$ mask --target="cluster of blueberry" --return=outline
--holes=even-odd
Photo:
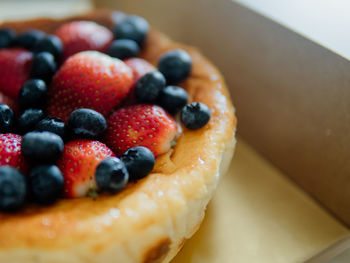
[[[67,125],[60,119],[47,116],[45,112],[47,97],[47,90],[60,62],[63,50],[62,42],[57,36],[46,34],[38,30],[30,30],[16,36],[12,29],[0,29],[0,48],[6,48],[12,46],[19,46],[30,50],[34,53],[30,74],[31,79],[25,82],[18,95],[18,102],[22,113],[17,120],[14,111],[6,104],[0,104],[0,133],[15,133],[24,135],[22,140],[21,149],[23,155],[34,166],[29,175],[29,180],[17,169],[7,166],[0,167],[0,209],[5,211],[17,209],[22,205],[28,195],[39,203],[44,204],[50,204],[57,200],[62,194],[64,186],[64,180],[61,170],[54,164],[61,155],[64,148],[64,142],[74,139],[100,140],[107,127],[106,119],[98,112],[91,109],[77,109],[70,114]],[[137,82],[135,88],[135,96],[138,102],[157,104],[161,106],[173,115],[181,111],[181,122],[189,129],[197,129],[202,127],[210,120],[210,110],[206,105],[198,102],[187,104],[189,94],[183,89],[175,85],[186,79],[190,73],[192,65],[192,60],[189,54],[183,50],[171,50],[161,56],[158,63],[158,69],[142,76]],[[129,180],[136,180],[144,177],[153,169],[155,161],[153,153],[146,147],[139,146],[128,149],[120,158],[110,157],[102,161],[96,168],[95,179],[99,189],[111,193],[115,193],[123,189]],[[149,30],[149,26],[146,20],[137,16],[128,16],[115,26],[114,31],[116,38],[111,44],[107,52],[110,56],[123,59],[137,56],[143,44]]]

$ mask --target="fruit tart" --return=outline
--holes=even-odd
[[[62,19],[43,18],[23,21],[5,22],[0,27],[0,262],[49,263],[169,262],[199,227],[220,177],[226,170],[233,154],[236,119],[227,88],[220,73],[197,49],[175,42],[149,26],[148,22],[139,16],[104,10],[98,10],[84,15]]]

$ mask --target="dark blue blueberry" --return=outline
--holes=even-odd
[[[39,109],[26,109],[21,115],[18,120],[17,125],[20,133],[23,134],[33,130],[38,122],[45,118],[45,114],[44,114],[43,110]]]
[[[15,120],[14,112],[12,110],[8,105],[4,104],[0,104],[0,133],[8,133],[12,132]]]
[[[32,29],[24,32],[18,35],[14,41],[17,46],[20,46],[29,50],[33,48],[37,42],[45,36],[45,33],[39,30]]]
[[[70,135],[74,138],[96,139],[100,137],[105,131],[107,126],[105,118],[99,113],[91,109],[77,109],[70,114],[68,121],[68,127]]]
[[[137,42],[139,46],[142,46],[149,31],[149,25],[147,21],[143,18],[135,15],[130,15],[121,20],[115,27],[114,30],[114,34],[116,39],[129,39],[133,40]]]
[[[188,77],[190,73],[192,65],[192,60],[190,56],[186,51],[178,49],[179,50],[171,50],[163,54],[160,58],[158,64],[158,68],[160,72],[162,72],[166,79],[168,84],[175,84],[179,83]]]
[[[39,79],[31,79],[27,81],[26,81],[22,87],[19,93],[18,100],[20,106],[22,110],[30,108],[35,108],[39,109],[44,107],[45,105],[47,93],[46,83],[43,80]]]
[[[57,62],[58,61],[62,54],[63,50],[63,46],[61,40],[57,36],[51,35],[45,35],[44,37],[37,42],[33,48],[33,51],[36,53],[44,52],[48,52],[52,54],[55,58]]]
[[[33,131],[35,132],[30,132],[24,135],[22,139],[21,147],[22,153],[25,157],[33,163],[53,163],[59,158],[63,151],[64,145],[62,138],[56,134],[49,132],[41,132]]]
[[[129,149],[122,155],[121,159],[124,163],[129,173],[129,179],[132,180],[137,180],[143,178],[149,174],[152,170],[154,166],[155,162],[155,158],[153,154],[148,148],[142,146],[138,146]]]
[[[192,130],[201,128],[202,127],[207,124],[210,119],[211,115],[210,109],[205,104],[198,102],[194,102],[190,104],[189,104],[184,107],[183,108],[181,112],[181,120],[185,127]]]
[[[1,29],[0,30],[0,49],[9,47],[12,43],[15,37],[15,31],[9,28],[3,28]]]
[[[50,82],[57,69],[57,67],[54,56],[51,53],[47,52],[41,52],[36,54],[35,53],[33,60],[30,73],[31,78],[36,78],[41,79],[47,82],[48,83]]]
[[[124,163],[119,159],[115,157],[109,157],[101,162],[96,168],[95,177],[96,182],[100,190],[114,194],[122,190],[126,185],[129,179],[129,175]]]
[[[20,171],[15,168],[8,166],[1,166],[0,169],[0,211],[13,211],[19,209],[23,204],[25,200],[27,190],[25,177]]]
[[[138,44],[134,41],[129,39],[121,39],[113,41],[109,48],[108,53],[110,56],[123,60],[132,57],[136,57],[139,53],[139,48]]]
[[[30,187],[31,195],[37,203],[41,204],[46,205],[54,203],[57,199],[61,197],[63,192],[64,186],[64,179],[62,174],[60,170],[57,166],[53,165],[41,165],[34,168],[30,173],[29,179],[30,183]]]
[[[45,118],[43,119],[35,125],[35,130],[40,131],[46,131],[54,133],[58,135],[64,140],[66,136],[66,126],[64,122],[61,119],[57,118]]]
[[[158,71],[154,71],[146,74],[141,77],[136,84],[135,90],[135,94],[138,101],[141,102],[150,103],[155,102],[160,93],[163,88],[165,88],[166,82],[166,81],[163,75]]]
[[[181,87],[175,86],[168,86],[161,90],[161,91],[158,98],[158,104],[168,111],[169,113],[174,115],[178,112],[187,104],[188,96],[187,92],[183,89]]]

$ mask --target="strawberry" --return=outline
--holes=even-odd
[[[141,77],[147,73],[151,72],[155,70],[156,70],[154,66],[145,60],[140,58],[129,58],[131,59],[126,59],[124,62],[130,67],[133,73],[133,80],[131,89],[125,102],[125,104],[135,104],[136,102],[135,94],[134,93],[134,89],[137,82]]]
[[[99,112],[106,117],[121,102],[128,93],[131,87],[132,79],[132,71],[125,63],[120,60],[95,51],[84,51],[76,54],[68,58],[54,77],[49,93],[48,108],[48,112],[51,116],[60,118],[66,122],[69,115],[73,110],[80,108],[89,108]]]
[[[63,153],[57,164],[63,175],[64,179],[64,196],[68,198],[74,198],[86,196],[96,190],[97,188],[95,180],[95,170],[99,163],[106,158],[114,155],[112,151],[104,144],[98,141],[84,140],[69,141],[65,146]]]
[[[13,48],[9,49],[0,49],[0,92],[14,99],[18,99],[17,98],[19,91],[24,83],[29,79],[30,75],[30,70],[33,56],[31,52],[21,48]]]
[[[17,168],[23,172],[23,173],[27,173],[28,171],[28,166],[27,162],[23,156],[21,152],[21,142],[22,138],[20,135],[8,133],[9,134],[0,134],[0,166],[8,165]]]
[[[9,106],[15,113],[18,113],[18,106],[17,101],[5,95],[1,92],[0,93],[0,104],[5,104]]]
[[[149,148],[156,157],[166,152],[171,148],[171,144],[176,137],[178,129],[177,124],[173,118],[160,107],[155,105],[139,104],[137,105],[133,105],[118,109],[107,120],[106,142],[118,156],[122,155],[127,149],[137,146],[143,146]]]
[[[63,60],[76,53],[83,51],[90,50],[94,50],[102,52],[106,51],[113,39],[113,35],[111,31],[104,27],[93,22],[89,21],[75,21],[73,22],[65,23],[56,30],[55,35],[61,39],[63,46],[64,51],[63,54]]]

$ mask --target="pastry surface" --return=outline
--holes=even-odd
[[[88,198],[61,200],[53,206],[45,207],[31,206],[16,214],[0,214],[0,236],[5,237],[0,239],[0,262],[88,263],[93,262],[169,262],[189,237],[197,230],[203,218],[206,207],[218,183],[219,177],[226,169],[232,156],[234,147],[234,133],[236,121],[230,97],[221,74],[197,49],[174,42],[152,28],[140,56],[156,66],[159,56],[167,50],[181,48],[187,51],[194,61],[191,75],[180,85],[188,91],[190,101],[201,101],[210,107],[212,116],[208,124],[200,130],[191,131],[184,128],[184,132],[173,149],[157,159],[155,168],[151,174],[134,184],[130,184],[126,189],[114,196],[101,196],[96,199]],[[40,29],[51,34],[59,26],[67,21],[78,20],[91,20],[110,28],[113,24],[113,19],[118,19],[118,13],[102,10],[85,15],[61,20],[41,19],[4,23],[0,27],[10,27],[19,32],[33,28]]]

